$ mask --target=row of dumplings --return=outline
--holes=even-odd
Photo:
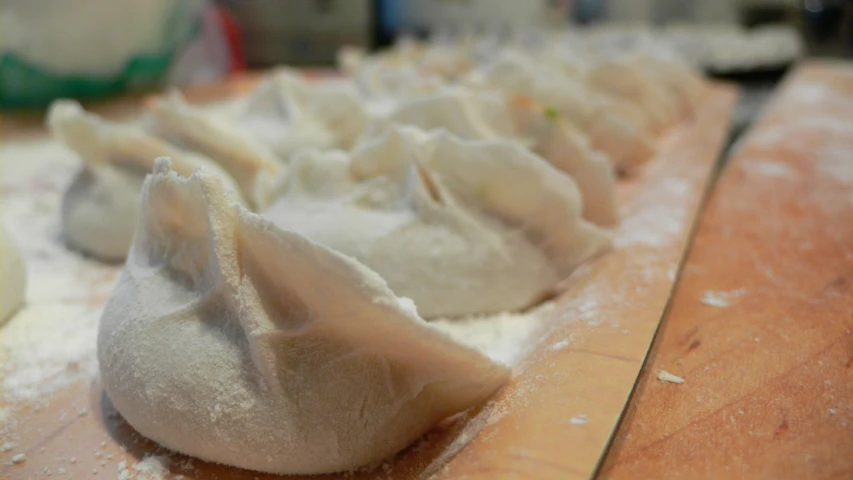
[[[509,379],[511,369],[443,334],[424,319],[522,310],[543,300],[577,266],[611,248],[607,228],[619,222],[614,190],[618,171],[629,172],[651,155],[657,130],[693,113],[687,107],[665,110],[683,101],[676,90],[648,87],[661,99],[616,92],[587,78],[579,103],[602,101],[585,114],[538,92],[535,66],[508,54],[458,80],[425,74],[417,64],[367,57],[346,79],[312,83],[289,71],[278,72],[262,83],[240,108],[216,115],[189,105],[175,92],[157,100],[138,124],[111,124],[66,101],[53,105],[48,121],[51,131],[83,159],[84,165],[65,194],[62,217],[67,240],[74,247],[104,259],[126,259],[124,270],[105,308],[99,329],[98,356],[104,388],[117,410],[139,432],[169,449],[214,462],[271,473],[302,474],[337,472],[374,464],[406,447],[440,421],[487,399]],[[623,148],[645,135],[648,153],[617,156],[596,148],[592,139]],[[653,75],[632,63],[617,63],[611,68],[633,72],[654,87]],[[505,67],[519,76],[506,87]]]

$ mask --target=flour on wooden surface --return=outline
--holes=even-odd
[[[658,380],[665,383],[670,383],[681,384],[685,382],[684,378],[675,375],[671,373],[661,369],[657,376]]]
[[[588,418],[586,414],[578,414],[570,419],[569,422],[572,425],[584,425],[588,422]]]
[[[718,291],[708,290],[704,291],[700,302],[705,305],[720,308],[725,308],[731,306],[733,301],[746,293],[746,289],[738,289],[730,291]]]
[[[688,213],[684,198],[689,193],[690,185],[684,180],[677,178],[668,178],[656,185],[652,185],[650,189],[638,198],[634,211],[624,219],[617,231],[614,244],[617,248],[639,244],[654,247],[663,246],[677,239],[684,226],[685,220]]]
[[[569,338],[556,342],[548,348],[552,351],[557,351],[561,350],[569,345],[571,341],[571,335]]]
[[[814,103],[820,103],[835,95],[831,88],[824,84],[811,82],[813,83],[801,83],[797,84],[796,88],[789,91],[789,97],[796,102],[809,104]]]
[[[60,238],[58,209],[63,191],[80,164],[70,152],[53,141],[45,140],[3,143],[0,158],[2,221],[21,247],[28,274],[26,303],[0,331],[0,394],[3,400],[0,416],[4,419],[0,431],[13,434],[17,424],[17,402],[37,402],[49,400],[51,393],[78,381],[91,379],[97,370],[95,355],[95,341],[101,309],[118,272],[118,267],[105,265],[87,259],[67,249]]]
[[[509,365],[516,363],[531,333],[542,325],[542,317],[538,312],[540,308],[528,313],[503,313],[487,316],[474,316],[458,319],[439,319],[431,321],[430,325],[448,334],[455,340],[484,352],[493,360]]]
[[[832,178],[836,181],[843,184],[853,184],[853,147],[848,145],[843,147],[830,148],[824,147],[821,151],[817,166],[818,171]]]
[[[149,455],[144,457],[142,461],[133,466],[133,470],[153,479],[160,479],[169,473],[170,457],[163,455]]]
[[[795,178],[797,175],[797,171],[790,166],[782,162],[770,160],[764,160],[746,164],[747,167],[759,174],[764,176],[776,178]]]

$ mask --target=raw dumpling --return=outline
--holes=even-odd
[[[420,73],[414,67],[391,67],[378,63],[373,63],[362,68],[353,76],[353,80],[366,101],[368,109],[373,116],[383,116],[388,115],[403,102],[422,96],[434,94],[440,91],[445,84],[444,80],[437,76]]]
[[[335,148],[350,149],[360,136],[367,123],[367,113],[354,84],[347,81],[309,81],[287,69],[280,69],[261,84],[251,98],[244,113],[236,125],[265,144],[281,158],[286,160],[299,149],[306,148],[330,149]]]
[[[679,113],[683,119],[696,113],[705,97],[706,86],[700,74],[685,64],[675,59],[667,58],[661,55],[639,54],[633,56],[631,63],[643,71],[648,76],[658,82],[668,91],[675,95],[679,106]]]
[[[424,131],[398,127],[356,149],[350,157],[342,152],[306,153],[294,162],[286,192],[264,214],[279,226],[357,259],[381,275],[397,295],[412,298],[423,317],[457,316],[523,309],[537,303],[577,266],[608,248],[611,241],[604,232],[581,218],[581,199],[574,181],[516,143],[507,141],[465,141],[441,131],[428,136]]]
[[[544,111],[537,123],[530,128],[530,134],[534,136],[534,151],[560,170],[569,174],[577,185],[583,200],[582,217],[595,224],[603,226],[615,226],[619,220],[616,192],[616,178],[614,170],[607,156],[590,148],[587,138],[572,124],[561,119],[558,114],[550,115]]]
[[[443,129],[464,139],[481,140],[512,138],[515,134],[512,117],[504,101],[493,96],[476,94],[466,89],[445,89],[439,93],[416,98],[404,103],[388,116],[374,121],[366,134],[368,138],[388,129],[390,125],[401,125],[412,126],[426,130]]]
[[[374,135],[379,131],[387,131],[389,125],[407,125],[429,130],[441,128],[463,139],[480,140],[514,139],[518,142],[529,147],[560,170],[572,176],[581,192],[583,200],[583,218],[599,225],[612,226],[618,222],[615,192],[615,174],[607,156],[591,149],[583,134],[570,124],[552,117],[554,113],[532,104],[517,108],[514,120],[504,100],[490,95],[477,95],[462,89],[454,89],[407,102],[396,112],[383,121],[376,121],[367,132]]]
[[[259,210],[268,204],[270,192],[275,184],[286,172],[286,168],[277,158],[270,149],[256,139],[219,118],[207,114],[187,104],[179,92],[173,91],[155,102],[147,119],[148,125],[157,135],[187,149],[199,152],[214,160],[234,178],[248,203],[253,210]]]
[[[98,339],[98,358],[105,391],[121,415],[139,432],[167,448],[213,462],[278,474],[313,474],[342,471],[371,464],[399,451],[444,419],[484,401],[509,379],[510,369],[452,340],[420,319],[410,301],[395,296],[378,275],[356,261],[275,225],[229,200],[217,180],[200,170],[187,180],[170,171],[167,160],[160,160],[143,186],[141,222],[127,264],[102,316]]]
[[[176,171],[188,177],[195,168],[202,166],[220,176],[233,191],[239,189],[234,181],[214,163],[197,155],[182,151],[134,126],[111,124],[83,110],[77,102],[61,99],[52,105],[47,117],[48,126],[54,136],[75,152],[84,163],[64,194],[62,206],[62,228],[65,239],[71,247],[105,261],[119,261],[125,259],[138,219],[138,197],[143,180],[158,156],[169,155],[173,158]]]
[[[655,142],[650,132],[650,122],[647,115],[637,106],[624,99],[589,87],[585,79],[573,77],[551,64],[540,65],[531,59],[516,52],[505,53],[467,79],[469,85],[496,89],[504,94],[512,107],[513,116],[520,129],[524,131],[531,117],[536,118],[542,108],[555,109],[563,118],[572,122],[589,140],[590,147],[608,156],[613,166],[619,170],[628,171],[648,160],[655,154]]]
[[[4,228],[0,225],[0,326],[8,321],[23,303],[26,289],[26,268],[20,250]]]
[[[281,86],[278,78],[273,77],[262,82],[250,97],[241,115],[234,123],[233,128],[241,130],[264,145],[282,161],[287,162],[294,152],[307,147],[311,148],[330,149],[335,147],[336,143],[334,136],[319,120],[308,115],[303,111],[302,106],[290,99],[287,91]]]
[[[347,76],[351,76],[357,73],[367,62],[368,54],[363,48],[349,45],[345,45],[336,52],[336,64],[339,70]]]
[[[646,114],[653,132],[659,133],[680,121],[678,99],[665,89],[662,83],[650,77],[643,69],[624,60],[608,60],[597,65],[590,71],[587,82],[590,87],[597,90],[607,92],[637,106],[642,112]]]

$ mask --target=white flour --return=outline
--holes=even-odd
[[[135,472],[139,472],[136,478],[142,478],[154,480],[159,480],[164,478],[169,472],[169,466],[171,462],[169,457],[164,455],[157,456],[153,455],[148,455],[143,460],[132,467]]]
[[[587,415],[583,414],[578,414],[570,419],[569,422],[572,425],[581,426],[579,425],[584,425],[588,422],[588,418]]]
[[[796,170],[785,163],[768,160],[763,161],[758,161],[744,165],[750,169],[755,171],[760,174],[768,177],[781,178],[795,178],[797,174]]]
[[[77,162],[67,150],[53,142],[27,141],[4,144],[0,153],[0,178],[2,182],[2,221],[20,246],[26,263],[29,279],[25,305],[0,331],[0,385],[4,406],[0,412],[3,431],[16,428],[16,402],[49,401],[50,394],[75,382],[90,380],[97,371],[95,356],[95,341],[100,310],[112,286],[119,267],[105,265],[85,259],[66,249],[59,237],[58,206],[64,189],[77,167]]]
[[[537,313],[552,308],[551,304],[546,304],[529,313],[502,313],[490,316],[471,317],[462,319],[439,319],[429,323],[448,334],[456,340],[485,352],[492,360],[510,365],[514,365],[521,355],[531,333],[541,326],[543,316]]]
[[[732,301],[740,297],[746,293],[746,289],[736,289],[738,290],[726,291],[718,291],[706,290],[703,294],[701,301],[702,304],[709,306],[720,308],[725,308],[731,306]]]
[[[832,146],[828,145],[821,149],[819,161],[817,167],[820,172],[832,178],[836,181],[843,184],[853,184],[853,145]]]
[[[617,248],[638,244],[655,247],[664,245],[677,239],[677,235],[683,227],[687,211],[683,199],[690,187],[686,181],[676,178],[667,178],[649,192],[644,192],[637,200],[633,214],[624,219],[620,225],[616,237],[615,244]]]
[[[658,380],[665,383],[669,383],[680,384],[684,383],[684,378],[677,376],[671,373],[661,369],[657,376]]]

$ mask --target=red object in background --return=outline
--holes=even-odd
[[[235,73],[246,69],[246,61],[243,53],[240,30],[237,22],[233,15],[225,8],[221,6],[217,6],[216,8],[222,24],[223,32],[229,47],[229,73]]]

